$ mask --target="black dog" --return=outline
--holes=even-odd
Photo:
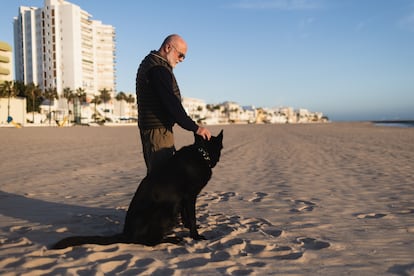
[[[222,149],[223,131],[217,137],[213,137],[208,141],[195,134],[195,143],[182,148],[169,160],[161,167],[145,177],[140,184],[129,206],[126,216],[123,232],[112,236],[78,236],[65,238],[54,245],[52,249],[58,249],[85,244],[97,244],[104,245],[116,243],[134,243],[148,245],[154,245],[164,242],[179,242],[180,238],[166,237],[177,223],[179,214],[185,227],[189,228],[191,238],[198,240],[206,238],[198,234],[196,222],[196,212],[195,208],[197,196],[209,181],[212,175],[212,169],[219,161]]]

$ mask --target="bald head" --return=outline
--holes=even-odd
[[[168,36],[167,36],[164,40],[161,46],[161,48],[169,44],[184,44],[186,47],[186,43],[182,37],[177,34],[172,34]]]
[[[166,59],[173,68],[178,64],[178,63],[183,61],[187,52],[187,44],[184,39],[180,36],[176,34],[172,34],[168,36],[167,36],[163,42],[159,50],[159,54]]]

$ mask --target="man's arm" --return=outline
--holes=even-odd
[[[191,131],[201,136],[205,139],[209,140],[211,137],[211,133],[207,128],[199,126],[188,116],[180,101],[173,91],[172,82],[172,76],[170,72],[165,68],[161,66],[158,66],[151,69],[148,73],[148,77],[154,91],[159,95],[161,100],[163,104],[167,109],[167,110],[173,117],[175,121],[179,125],[183,128],[187,130]]]
[[[174,95],[172,84],[172,76],[170,72],[165,68],[161,66],[158,66],[151,69],[148,73],[148,78],[154,91],[158,94],[163,104],[167,110],[172,116],[177,124],[183,128],[190,131],[196,133],[199,127],[187,114],[180,101],[176,95]]]

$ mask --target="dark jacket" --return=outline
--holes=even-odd
[[[177,123],[185,129],[196,132],[199,127],[186,113],[181,103],[181,94],[171,66],[165,59],[158,55],[156,51],[151,51],[151,53],[144,58],[138,69],[136,79],[136,91],[138,103],[138,122],[140,129],[151,129],[164,127],[172,130],[173,125]]]

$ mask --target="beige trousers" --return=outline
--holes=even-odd
[[[163,164],[167,160],[175,153],[174,138],[173,134],[172,129],[160,128],[155,128],[157,129],[140,130],[140,134],[141,138],[143,153],[145,161],[147,168],[147,173],[149,173],[159,166]]]

